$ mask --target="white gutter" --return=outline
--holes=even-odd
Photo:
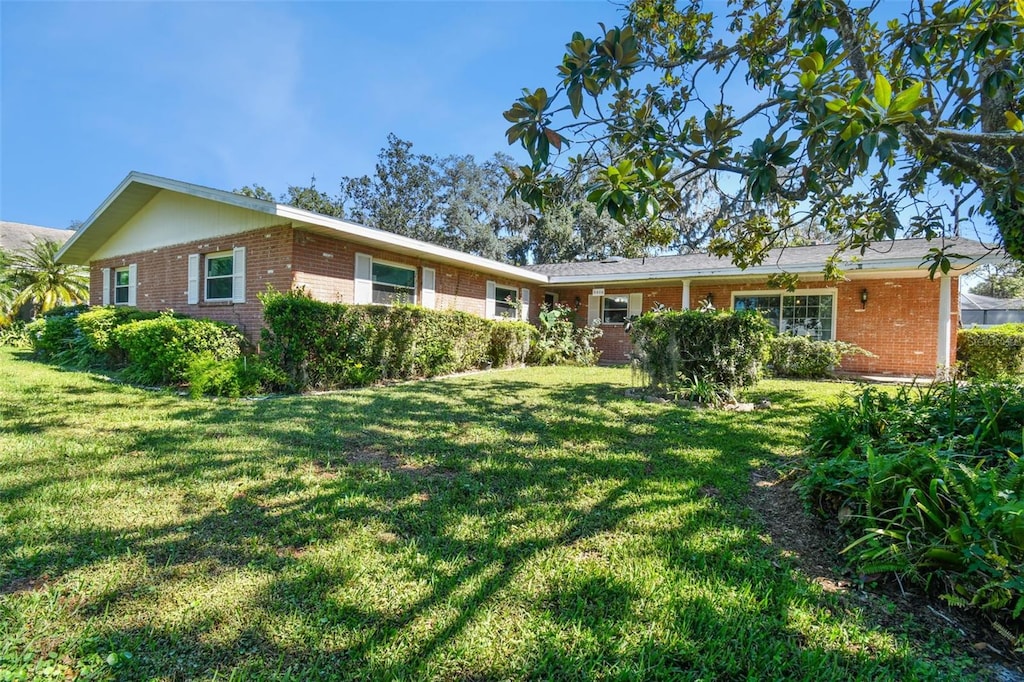
[[[549,280],[547,276],[536,272],[384,231],[321,215],[286,205],[153,175],[132,171],[92,214],[89,218],[63,246],[57,254],[58,260],[97,219],[103,215],[131,184],[135,183],[280,217],[285,220],[326,228],[342,235],[355,237],[384,249],[397,247],[453,263],[464,264],[491,272],[534,283],[547,284]]]
[[[376,244],[385,249],[397,247],[450,262],[454,262],[507,275],[514,278],[544,284],[548,283],[550,279],[546,275],[489,259],[464,253],[459,251],[388,232],[313,213],[286,205],[277,204],[275,214],[284,219],[309,225],[325,227],[351,237]]]
[[[645,273],[640,272],[628,273],[572,275],[549,275],[549,284],[578,284],[602,282],[641,282],[653,280],[710,278],[715,277],[743,277],[776,274],[784,272],[795,273],[822,273],[823,262],[822,264],[798,264],[788,267],[774,265],[753,267],[743,270],[733,267],[690,270],[670,270]],[[919,269],[925,270],[920,257],[913,258],[877,260],[865,262],[850,263],[844,270],[850,273],[886,270],[898,270],[903,271]],[[951,274],[958,276],[966,274],[979,264],[985,261],[984,257],[963,268],[954,268]]]

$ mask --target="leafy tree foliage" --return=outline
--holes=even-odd
[[[1018,263],[1007,263],[998,265],[985,265],[979,271],[983,279],[971,288],[971,293],[998,298],[1019,298],[1024,297],[1024,272]]]
[[[661,223],[628,219],[621,224],[586,201],[586,191],[581,181],[562,184],[558,198],[538,214],[522,200],[506,197],[508,178],[505,169],[514,165],[511,157],[500,153],[480,163],[468,155],[433,156],[414,152],[413,144],[392,134],[380,151],[373,176],[343,177],[335,198],[316,188],[314,177],[308,187],[290,186],[279,202],[326,215],[345,218],[361,224],[497,260],[519,264],[598,259],[614,255],[638,257],[648,254],[650,244],[669,244],[669,249],[685,251],[706,244],[715,217],[722,214],[722,204],[706,183],[696,182],[680,196],[687,201],[672,219],[686,228],[674,233]],[[234,191],[257,199],[276,201],[272,192],[255,183]]]
[[[37,240],[23,251],[14,253],[10,258],[8,273],[4,278],[5,284],[0,285],[0,291],[5,291],[10,301],[9,315],[13,316],[26,305],[34,305],[34,312],[45,313],[59,306],[68,306],[88,302],[89,286],[88,269],[80,266],[63,264],[56,262],[56,255],[60,248],[60,243],[49,240]]]
[[[376,228],[487,257],[507,260],[509,243],[527,227],[529,215],[525,204],[504,198],[504,174],[501,168],[512,161],[501,154],[480,164],[471,156],[436,157],[413,152],[413,144],[392,134],[388,136],[387,145],[380,150],[373,176],[345,177],[341,183],[341,196],[352,219]]]
[[[1024,97],[1024,4],[1019,0],[907,2],[895,20],[879,22],[880,2],[857,8],[845,0],[731,0],[729,15],[716,17],[696,1],[633,0],[619,25],[590,38],[577,31],[567,44],[555,90],[527,90],[506,113],[509,143],[521,143],[533,162],[512,172],[511,194],[543,208],[566,177],[593,177],[587,199],[616,220],[664,220],[683,208],[682,192],[698,178],[705,178],[739,212],[738,221],[719,220],[711,248],[742,266],[760,263],[768,249],[785,243],[811,219],[841,248],[866,247],[870,242],[902,236],[942,237],[959,233],[961,223],[982,214],[996,223],[1009,253],[1024,259]],[[948,271],[951,255],[941,246],[932,251],[932,271]],[[562,164],[562,153],[571,143],[579,152]],[[839,275],[833,259],[826,274]]]

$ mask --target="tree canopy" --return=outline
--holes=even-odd
[[[728,15],[715,16],[698,1],[635,0],[628,5],[621,24],[588,37],[578,31],[569,39],[553,89],[526,90],[507,112],[509,144],[521,143],[532,162],[513,170],[510,194],[543,208],[567,178],[590,177],[588,200],[619,221],[667,222],[683,207],[686,188],[702,179],[732,207],[731,218],[717,220],[710,250],[745,266],[761,262],[769,248],[787,243],[810,223],[843,250],[905,235],[940,239],[932,254],[932,271],[948,271],[951,257],[941,240],[987,220],[995,224],[1009,253],[1024,259],[1024,56],[1024,0],[922,1],[880,4],[855,7],[845,0],[730,0]],[[826,266],[826,275],[839,275],[835,258]]]
[[[523,200],[506,197],[507,177],[504,169],[514,164],[512,158],[501,153],[479,163],[470,155],[434,156],[415,152],[413,143],[391,134],[379,152],[373,175],[342,177],[335,197],[317,188],[314,177],[308,187],[292,186],[278,198],[261,184],[251,184],[234,191],[261,200],[275,201],[329,216],[343,218],[375,228],[510,263],[522,264],[605,258],[611,255],[638,256],[647,255],[646,242],[639,238],[645,226],[636,221],[619,222],[606,215],[599,215],[592,204],[586,203],[584,189],[580,182],[565,184],[539,217]],[[696,244],[676,238],[674,248],[690,251]]]

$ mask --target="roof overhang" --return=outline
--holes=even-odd
[[[87,264],[98,249],[159,192],[165,190],[275,216],[297,228],[335,238],[341,237],[352,242],[404,254],[417,256],[528,282],[548,283],[548,276],[533,271],[395,234],[318,214],[293,207],[242,195],[133,171],[117,187],[64,245],[57,255],[57,261],[74,264]]]
[[[819,264],[795,264],[789,267],[774,265],[756,266],[742,270],[734,266],[685,270],[658,271],[647,273],[586,274],[576,275],[550,275],[547,282],[553,286],[568,286],[584,284],[650,284],[658,282],[677,282],[696,279],[710,279],[736,281],[755,279],[764,279],[769,276],[785,273],[823,277],[823,266]],[[844,264],[842,271],[845,279],[862,279],[897,276],[904,277],[929,277],[928,267],[920,258],[902,258],[852,262]],[[952,276],[963,276],[985,263],[1000,261],[1001,257],[997,254],[971,256],[958,264],[954,263],[948,274]]]

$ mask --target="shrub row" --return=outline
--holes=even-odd
[[[1024,323],[1001,325],[985,329],[963,329],[958,332],[957,347],[958,360],[967,375],[988,378],[994,378],[1004,375],[1024,375]]]
[[[771,339],[768,365],[775,376],[807,379],[828,377],[840,364],[844,357],[852,355],[874,356],[854,344],[838,341],[827,341],[815,340],[805,336],[781,335]]]
[[[285,373],[292,389],[326,389],[366,385],[376,382],[435,376],[472,369],[491,363],[497,366],[507,366],[524,362],[533,339],[534,329],[524,322],[495,322],[461,311],[427,309],[414,306],[347,305],[313,300],[300,290],[285,293],[271,292],[263,295],[265,329],[261,347],[267,359]]]
[[[730,394],[737,389],[755,383],[769,354],[769,342],[774,334],[774,327],[757,311],[729,311],[709,312],[686,310],[682,311],[648,312],[632,322],[630,332],[634,347],[634,361],[654,387],[668,390],[697,385],[711,385],[719,391]]]
[[[80,307],[58,310],[28,325],[29,338],[37,356],[50,362],[81,369],[121,370],[127,380],[148,385],[189,385],[193,395],[206,394],[237,396],[262,392],[282,383],[279,374],[260,363],[258,359],[243,357],[245,339],[234,326],[208,320],[194,319],[163,313],[140,311],[134,308],[108,306],[88,309]]]
[[[807,450],[814,460],[801,486],[812,507],[824,516],[836,519],[850,531],[850,543],[846,551],[861,575],[892,573],[937,592],[953,605],[972,605],[1006,619],[1019,619],[1024,611],[1024,464],[1020,427],[1024,420],[1024,385],[1018,382],[974,383],[940,383],[924,388],[903,387],[894,395],[871,387],[850,400],[820,411],[813,422]]]

